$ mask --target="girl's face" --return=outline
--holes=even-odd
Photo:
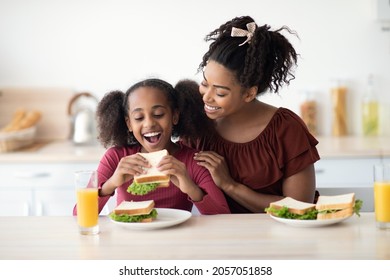
[[[129,114],[126,119],[127,126],[137,140],[146,152],[151,152],[163,149],[169,149],[169,145],[172,144],[171,138],[173,125],[177,124],[178,120],[178,112],[172,112],[172,110],[165,94],[159,89],[151,87],[141,87],[130,93],[128,102],[129,106]]]
[[[211,60],[208,63],[203,73],[204,78],[200,85],[199,90],[203,98],[205,104],[204,108],[207,115],[210,119],[218,119],[233,115],[239,111],[245,104],[253,99],[245,88],[241,87],[234,75],[233,72],[216,62]]]

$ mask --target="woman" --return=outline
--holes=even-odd
[[[199,70],[203,71],[203,79],[199,88],[204,104],[204,111],[209,119],[213,121],[215,127],[195,142],[190,139],[183,139],[183,143],[193,146],[200,150],[195,157],[199,165],[206,167],[210,172],[217,186],[223,190],[232,213],[262,212],[272,202],[287,196],[306,202],[314,202],[316,196],[314,163],[320,158],[315,146],[319,143],[309,132],[302,120],[293,112],[285,108],[277,108],[258,100],[257,97],[269,90],[276,94],[284,84],[288,84],[294,77],[291,70],[297,61],[297,55],[293,47],[280,31],[291,31],[286,27],[271,32],[269,25],[258,26],[250,16],[236,17],[222,25],[207,36],[205,41],[213,41],[205,54]],[[205,123],[204,120],[193,120],[198,123]]]

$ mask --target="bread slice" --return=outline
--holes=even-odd
[[[153,200],[148,200],[144,201],[123,201],[114,209],[114,213],[117,215],[123,214],[132,215],[146,215],[150,213],[153,209],[155,204]]]
[[[302,215],[311,210],[315,209],[315,204],[311,203],[308,203],[297,200],[290,197],[286,197],[282,199],[281,200],[270,203],[270,207],[277,209],[282,209],[285,205],[291,213]]]
[[[149,153],[137,153],[139,154],[149,161],[151,168],[148,169],[146,174],[142,174],[137,176],[134,176],[134,181],[139,184],[144,183],[159,183],[158,187],[165,187],[169,186],[170,176],[163,173],[156,168],[158,164],[164,156],[168,155],[168,153],[166,149],[158,151]]]
[[[355,193],[349,193],[347,194],[330,196],[326,196],[320,195],[317,201],[316,205],[316,209],[320,211],[325,210],[339,210],[349,208],[353,208],[353,207],[355,203]]]
[[[335,219],[338,218],[344,218],[352,216],[354,212],[352,207],[348,208],[334,212],[328,213],[320,213],[320,211],[317,215],[317,220]]]

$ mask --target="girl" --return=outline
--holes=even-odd
[[[153,199],[157,208],[173,208],[191,211],[194,203],[201,214],[211,214],[230,213],[227,203],[222,192],[214,183],[208,170],[201,166],[197,165],[194,159],[195,150],[187,147],[182,147],[173,142],[171,138],[181,135],[192,136],[191,125],[186,125],[187,120],[187,114],[181,114],[179,96],[178,91],[165,81],[157,79],[148,79],[135,84],[125,93],[114,91],[105,95],[98,105],[97,116],[100,142],[108,149],[105,153],[98,166],[99,198],[99,213],[108,200],[117,191],[117,205],[124,200],[132,200],[137,201]],[[159,188],[145,195],[132,195],[126,191],[132,182],[134,175],[141,174],[149,164],[138,152],[143,153],[157,151],[167,148],[169,155],[163,158],[159,165],[161,171],[171,176],[170,187]],[[178,82],[177,89],[184,90],[186,81]],[[74,208],[74,214],[78,214]]]
[[[232,213],[261,212],[272,202],[287,196],[303,201],[315,202],[315,183],[314,162],[320,159],[315,146],[319,143],[309,132],[302,120],[293,112],[285,108],[277,108],[260,101],[256,98],[267,91],[277,93],[282,85],[287,84],[294,78],[290,69],[297,63],[297,55],[293,47],[280,31],[291,31],[286,27],[272,32],[268,25],[258,26],[250,16],[236,17],[222,25],[207,36],[205,41],[213,41],[205,54],[199,68],[203,73],[203,80],[199,88],[204,103],[199,110],[204,111],[215,126],[209,133],[191,144],[191,139],[183,139],[183,143],[193,146],[202,151],[196,154],[195,158],[200,166],[206,167],[210,172],[217,186],[223,190]],[[205,123],[205,120],[195,120],[194,123]]]

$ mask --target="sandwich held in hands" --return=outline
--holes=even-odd
[[[144,195],[154,190],[158,187],[169,187],[170,176],[163,173],[157,169],[157,166],[161,160],[165,156],[169,154],[166,149],[158,151],[149,153],[138,153],[150,162],[151,167],[146,170],[145,169],[146,173],[135,176],[132,184],[128,187],[127,192],[128,192],[134,195]]]
[[[355,193],[348,193],[348,194],[329,196],[319,196],[317,203],[315,204],[298,201],[290,197],[286,197],[278,201],[270,203],[269,207],[265,209],[267,213],[277,217],[289,219],[312,220],[319,220],[339,218],[345,218],[353,215],[354,213],[360,216],[359,212],[362,206],[362,200],[355,200]]]
[[[131,223],[140,222],[152,222],[156,218],[158,214],[154,206],[155,205],[154,200],[149,200],[145,201],[141,201],[137,202],[133,201],[122,201],[113,211],[109,216],[112,220],[120,222],[127,222]]]

